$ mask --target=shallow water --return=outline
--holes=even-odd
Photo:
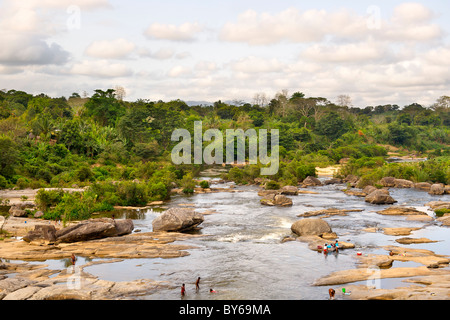
[[[199,233],[206,236],[183,241],[183,244],[190,244],[198,248],[189,250],[190,256],[168,259],[130,259],[120,262],[92,265],[83,270],[103,279],[114,281],[128,281],[145,278],[170,282],[176,289],[165,289],[141,299],[180,299],[180,285],[185,282],[187,293],[184,299],[225,299],[258,300],[305,299],[322,300],[328,298],[328,287],[317,287],[310,285],[317,279],[335,271],[355,268],[357,263],[356,252],[386,254],[380,247],[386,245],[402,246],[395,241],[397,237],[384,235],[380,232],[372,233],[361,231],[368,227],[425,227],[412,233],[410,237],[426,237],[440,242],[434,243],[410,245],[408,247],[428,249],[442,255],[450,255],[449,229],[432,222],[407,221],[405,216],[386,216],[375,213],[389,206],[368,204],[361,198],[343,194],[344,185],[332,185],[306,189],[320,193],[291,196],[294,206],[286,208],[262,206],[255,186],[236,186],[244,192],[199,194],[189,196],[177,195],[168,203],[169,207],[192,203],[199,212],[214,209],[216,213],[206,215]],[[341,241],[353,242],[357,247],[326,255],[308,249],[307,244],[297,241],[280,242],[284,237],[292,235],[290,227],[298,219],[297,214],[332,207],[343,209],[362,209],[362,212],[349,212],[347,216],[333,216],[326,219]],[[424,207],[425,203],[434,200],[450,201],[450,196],[430,196],[426,192],[409,189],[391,189],[391,195],[398,201],[397,205],[412,206],[433,215]],[[152,231],[152,220],[160,214],[160,209],[122,211],[116,214],[117,218],[133,218],[135,228],[143,232]],[[377,284],[383,288],[411,285],[399,279],[383,279]],[[419,265],[412,262],[396,262],[392,267],[413,267]],[[64,268],[61,261],[47,261],[51,268]],[[194,282],[201,276],[200,291],[196,294]],[[214,288],[218,292],[210,295],[209,288]],[[84,262],[80,260],[76,263],[80,266]],[[218,187],[230,186],[226,184]]]

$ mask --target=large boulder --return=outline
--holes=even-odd
[[[38,241],[42,241],[48,243],[52,243],[56,241],[56,229],[54,225],[35,225],[35,226],[34,230],[28,232],[22,239],[27,242]]]
[[[382,177],[384,178],[380,179],[379,184],[380,184],[384,187],[393,187],[395,186],[395,182],[396,178],[392,177]]]
[[[443,195],[445,191],[444,185],[440,183],[439,184],[435,184],[431,185],[430,189],[428,193],[431,195]]]
[[[357,185],[359,181],[359,177],[355,175],[348,175],[344,178],[343,182],[347,183],[348,184],[353,187],[357,186]]]
[[[299,191],[297,187],[295,186],[285,186],[280,189],[280,194],[285,195],[298,195]]]
[[[292,232],[293,232],[299,236],[303,236],[316,235],[320,236],[326,234],[332,233],[332,229],[327,222],[319,218],[309,218],[303,219],[297,221],[292,224],[291,228]]]
[[[317,178],[312,176],[309,176],[303,180],[302,185],[306,187],[309,186],[322,186],[322,182]]]
[[[71,243],[72,242],[85,241],[110,237],[115,237],[131,233],[134,228],[133,223],[131,219],[121,219],[117,220],[106,218],[101,218],[99,219],[89,219],[59,230],[56,233],[57,242]]]
[[[412,188],[414,187],[414,183],[412,181],[404,179],[395,179],[394,182],[394,187],[399,188]]]
[[[414,188],[421,190],[428,191],[430,190],[431,186],[431,184],[427,182],[419,182],[414,184]]]
[[[203,214],[197,212],[191,208],[171,208],[166,211],[153,220],[152,224],[153,228],[153,231],[183,232],[192,229],[196,227],[204,221],[204,217]]]
[[[373,192],[374,191],[379,190],[375,187],[370,185],[367,185],[367,186],[363,188],[362,192],[366,194],[367,195]]]
[[[392,204],[396,202],[398,202],[390,196],[388,190],[379,189],[372,192],[365,197],[365,201],[372,204]]]
[[[9,212],[10,216],[15,217],[27,217],[28,215],[28,213],[26,209],[32,209],[35,207],[34,203],[30,202],[20,202],[22,203],[17,203],[11,206],[9,210]]]

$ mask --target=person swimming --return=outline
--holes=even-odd
[[[218,291],[216,291],[211,288],[210,289],[210,293],[216,293]]]

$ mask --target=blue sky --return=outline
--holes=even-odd
[[[290,94],[300,90],[307,95],[325,97],[334,102],[339,94],[349,95],[356,107],[391,103],[402,106],[415,102],[428,106],[442,95],[450,95],[450,62],[449,20],[450,4],[446,1],[266,1],[246,0],[217,1],[195,0],[186,1],[52,0],[31,0],[23,1],[1,0],[0,8],[0,89],[24,90],[36,94],[43,92],[53,96],[69,96],[74,92],[91,94],[96,89],[104,89],[122,86],[126,91],[126,100],[144,99],[169,101],[175,99],[204,101],[235,100],[251,102],[256,94],[263,94],[270,100],[278,91],[287,90]]]

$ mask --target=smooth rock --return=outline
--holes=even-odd
[[[365,197],[365,201],[370,203],[373,204],[392,204],[398,201],[392,198],[389,194],[386,194],[385,190],[376,190],[371,193]]]
[[[327,222],[321,219],[317,218],[308,218],[302,219],[297,221],[292,224],[291,228],[292,232],[293,232],[299,236],[317,235],[321,235],[325,233],[331,233],[333,232],[331,228]]]
[[[153,231],[164,231],[175,232],[173,231],[181,232],[186,231],[192,229],[196,227],[204,221],[203,214],[197,212],[191,208],[171,208],[166,211],[153,220],[152,224],[153,228]]]

